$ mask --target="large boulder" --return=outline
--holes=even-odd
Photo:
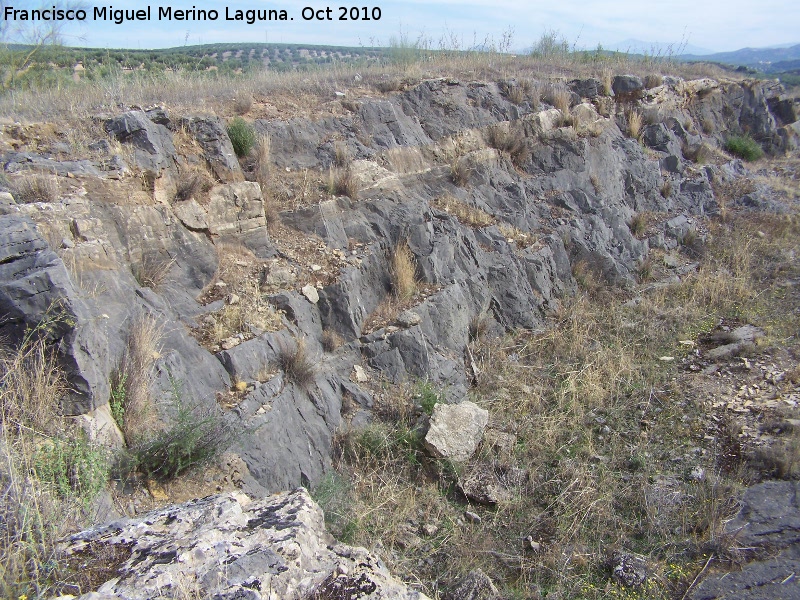
[[[108,364],[109,342],[104,331],[104,320],[93,316],[88,305],[81,300],[62,260],[50,248],[30,219],[19,215],[0,215],[0,313],[3,317],[0,327],[0,337],[13,342],[22,340],[27,331],[34,331],[48,339],[58,350],[58,357],[70,386],[61,406],[66,414],[79,414],[94,410],[107,401],[109,390]]]
[[[612,89],[615,96],[628,96],[640,93],[644,90],[644,84],[639,76],[629,75],[618,75],[613,78],[612,85]]]
[[[229,493],[166,507],[131,519],[126,519],[93,528],[72,536],[65,542],[63,551],[77,558],[87,554],[117,557],[118,566],[114,577],[101,581],[95,593],[85,593],[80,599],[137,600],[173,596],[176,589],[185,589],[202,598],[262,600],[305,600],[309,598],[358,598],[362,600],[426,600],[427,596],[410,588],[392,576],[382,562],[364,549],[338,544],[325,529],[323,512],[303,488],[255,501],[240,493]]]

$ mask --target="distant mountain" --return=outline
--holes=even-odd
[[[735,51],[705,55],[689,54],[682,55],[680,58],[687,60],[698,60],[722,63],[737,66],[745,66],[769,73],[779,72],[793,67],[784,64],[790,61],[800,60],[800,44],[769,48],[745,48]]]
[[[713,53],[713,50],[703,48],[680,42],[669,43],[659,42],[650,42],[634,39],[627,39],[612,45],[604,49],[608,50],[633,54],[664,56],[672,56],[688,54],[695,56],[699,56]]]

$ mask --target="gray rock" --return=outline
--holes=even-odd
[[[310,284],[305,286],[301,289],[302,294],[313,304],[316,304],[319,300],[319,295],[316,287]]]
[[[447,458],[454,461],[466,461],[472,456],[481,440],[488,421],[488,411],[469,401],[464,401],[457,404],[436,403],[430,422],[430,428],[426,434],[424,442],[426,447],[432,455],[438,458]]]
[[[599,80],[592,78],[588,78],[586,79],[575,79],[569,82],[568,87],[575,93],[582,98],[593,99],[603,94],[603,85]]]
[[[508,500],[510,496],[508,489],[504,486],[493,470],[485,465],[481,465],[471,470],[459,480],[459,487],[466,497],[475,502],[487,505],[494,505]]]
[[[455,588],[444,596],[445,600],[499,600],[502,596],[490,578],[481,569],[477,569],[470,572],[458,582]]]
[[[611,559],[611,563],[612,579],[617,583],[630,588],[637,588],[642,586],[647,579],[648,570],[646,561],[644,557],[632,553],[624,552],[614,552]]]
[[[163,508],[132,519],[123,519],[76,534],[67,539],[63,549],[67,554],[84,553],[89,546],[96,553],[100,547],[125,547],[131,556],[119,566],[118,576],[101,583],[95,595],[80,596],[85,600],[98,596],[124,600],[143,600],[172,594],[175,586],[183,584],[206,598],[279,598],[287,600],[304,600],[311,597],[416,600],[426,600],[426,596],[409,588],[391,575],[380,560],[363,549],[337,543],[325,529],[323,514],[304,488],[254,501],[240,493],[230,493]]]
[[[224,124],[218,117],[210,116],[190,116],[180,119],[179,124],[190,131],[202,148],[204,157],[214,176],[224,183],[233,183],[240,182],[245,178]]]
[[[159,174],[165,169],[174,168],[176,152],[172,139],[172,134],[167,128],[150,120],[145,113],[138,111],[131,111],[120,116],[107,120],[105,126],[107,131],[122,142],[131,144],[134,148],[134,162],[141,169]]]
[[[641,138],[644,144],[653,149],[670,155],[677,156],[681,154],[681,145],[674,133],[668,129],[664,123],[655,123],[644,127],[642,131]]]
[[[726,523],[725,532],[735,537],[737,546],[748,547],[765,547],[771,551],[770,558],[763,560],[756,560],[733,572],[707,576],[688,596],[693,600],[713,600],[730,598],[778,600],[783,598],[800,599],[800,588],[796,580],[800,567],[800,481],[769,481],[747,489],[742,498],[740,511],[734,519]]]
[[[644,90],[644,85],[642,81],[638,76],[630,75],[618,75],[613,78],[612,85],[612,89],[615,96],[635,94]]]

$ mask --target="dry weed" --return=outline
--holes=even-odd
[[[474,227],[484,227],[494,223],[493,217],[482,210],[471,206],[449,194],[446,194],[434,200],[433,205],[456,217],[462,223]]]
[[[344,195],[356,201],[360,187],[358,180],[351,169],[349,167],[342,169],[330,169],[327,185],[327,190],[330,195]]]
[[[399,301],[404,302],[414,297],[418,290],[418,281],[416,269],[416,260],[407,243],[408,242],[401,242],[395,248],[392,253],[391,258],[390,272],[392,284],[392,288],[395,296]]]
[[[17,201],[22,203],[45,202],[50,203],[58,200],[60,192],[57,179],[54,175],[34,174],[25,174],[16,180],[14,186],[14,195]]]
[[[242,116],[246,114],[251,110],[253,103],[253,97],[251,93],[241,89],[235,96],[233,102],[233,110],[236,115]]]
[[[281,345],[276,361],[276,366],[281,369],[288,380],[303,388],[307,387],[314,381],[316,370],[313,360],[308,354],[306,348],[304,339],[299,339],[294,342],[294,348],[285,343]]]
[[[638,140],[640,135],[643,124],[643,116],[637,111],[632,109],[627,113],[628,136]]]
[[[119,368],[112,384],[113,392],[111,402],[112,411],[128,445],[134,444],[152,431],[157,417],[150,389],[153,373],[153,366],[160,353],[159,345],[162,333],[161,328],[153,317],[143,314],[132,321],[128,332],[125,351]]]
[[[453,160],[450,166],[450,180],[456,185],[460,187],[466,186],[469,182],[471,174],[471,169],[465,161],[458,158]]]
[[[321,342],[324,350],[327,352],[331,353],[337,350],[344,342],[341,336],[335,331],[330,329],[323,330]]]
[[[134,277],[140,286],[154,289],[158,289],[164,282],[169,274],[170,270],[175,263],[175,259],[164,256],[159,252],[143,252],[140,262],[131,264],[131,269]]]
[[[505,127],[502,124],[491,126],[486,130],[486,141],[489,146],[507,155],[511,160],[513,164],[519,168],[523,168],[530,155],[530,151],[524,133],[514,126]]]
[[[176,186],[176,191],[174,199],[175,203],[193,199],[197,200],[199,195],[207,192],[212,188],[212,183],[209,177],[199,172],[185,172],[180,175],[178,182]]]

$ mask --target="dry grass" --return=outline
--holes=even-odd
[[[552,105],[562,113],[564,119],[569,120],[570,112],[570,100],[571,94],[569,89],[564,84],[551,84],[545,94],[545,100]]]
[[[627,132],[630,138],[638,140],[640,135],[643,124],[643,117],[638,111],[631,109],[627,114]]]
[[[126,349],[116,375],[112,381],[113,392],[111,402],[112,412],[124,436],[126,443],[130,446],[139,441],[154,429],[157,416],[150,390],[150,385],[153,375],[153,367],[160,354],[159,345],[162,333],[161,328],[153,317],[148,315],[141,315],[131,322],[126,341]]]
[[[318,113],[319,103],[328,101],[335,91],[355,90],[367,82],[387,90],[398,90],[421,78],[450,77],[456,72],[462,80],[497,80],[499,75],[519,79],[544,79],[569,73],[571,77],[596,76],[599,69],[644,75],[652,72],[652,66],[620,54],[603,61],[602,66],[582,60],[581,53],[551,57],[484,52],[460,51],[456,52],[416,53],[413,65],[394,63],[376,63],[372,65],[338,63],[317,69],[280,73],[273,70],[257,70],[231,78],[203,72],[147,73],[122,74],[100,80],[39,90],[16,90],[0,99],[0,112],[16,120],[71,119],[88,117],[118,105],[167,105],[176,113],[212,110],[224,115],[230,111],[231,88],[245,89],[258,97],[269,97],[272,104],[281,107],[291,107],[297,112],[310,116]],[[719,79],[725,72],[713,65],[664,62],[658,65],[661,73],[692,79],[706,76]],[[409,70],[416,72],[416,76],[408,81]],[[357,73],[363,82],[356,82]]]
[[[180,176],[176,186],[176,191],[174,199],[175,202],[180,202],[192,199],[198,200],[201,194],[208,192],[211,188],[213,184],[210,178],[202,172],[193,171],[191,172],[183,172]]]
[[[49,318],[25,336],[18,348],[2,348],[0,355],[0,469],[0,596],[7,598],[58,596],[61,591],[77,589],[64,585],[72,581],[68,566],[57,551],[57,540],[86,524],[88,509],[95,496],[106,484],[108,469],[105,454],[86,439],[85,435],[62,416],[60,402],[68,387],[54,355],[45,344],[45,333],[57,324],[58,318]]]
[[[646,89],[651,89],[663,85],[663,78],[660,74],[652,73],[645,76],[644,80],[644,84]]]
[[[131,265],[131,269],[135,279],[143,287],[147,287],[153,289],[158,289],[164,282],[176,260],[163,255],[159,252],[144,252],[140,261]]]
[[[628,224],[630,230],[633,235],[638,237],[643,235],[646,232],[648,224],[648,219],[646,213],[636,213],[631,219]]]
[[[450,164],[450,180],[456,185],[460,187],[465,187],[469,182],[471,175],[471,169],[467,162],[456,157]]]
[[[280,218],[279,209],[272,192],[272,178],[273,176],[271,162],[271,141],[268,135],[260,134],[257,137],[253,159],[254,159],[255,180],[260,186],[264,203],[265,218],[267,222],[268,227],[272,227],[280,223]]]
[[[612,89],[613,79],[614,75],[612,69],[608,67],[603,67],[599,76],[599,78],[602,84],[602,91],[604,96],[610,96],[612,93]]]
[[[416,260],[406,241],[397,244],[392,253],[390,261],[390,271],[393,293],[398,301],[404,302],[414,297],[418,291],[419,287],[417,275]]]
[[[341,195],[346,196],[354,200],[358,199],[358,194],[360,190],[360,185],[356,177],[351,169],[349,167],[341,169],[330,169],[327,185],[327,192],[332,195]]]
[[[491,428],[511,437],[510,449],[485,441],[475,457],[464,466],[433,460],[421,448],[422,429],[417,428],[420,411],[410,390],[391,388],[375,405],[376,422],[364,430],[342,432],[336,442],[337,473],[317,492],[332,531],[343,540],[370,547],[379,539],[394,572],[420,580],[429,596],[444,595],[468,571],[480,567],[501,589],[502,597],[525,597],[543,593],[597,600],[610,597],[680,598],[705,562],[709,547],[717,553],[729,552],[730,541],[721,535],[723,523],[735,510],[741,471],[722,470],[724,432],[719,434],[705,401],[684,388],[674,362],[659,361],[660,356],[679,353],[679,340],[693,339],[725,317],[779,327],[781,337],[798,325],[797,313],[786,324],[785,290],[772,274],[778,269],[786,277],[799,271],[787,251],[798,243],[800,228],[795,220],[771,217],[755,223],[750,216],[711,226],[716,245],[709,247],[700,270],[681,283],[645,294],[639,304],[622,306],[628,297],[619,290],[597,287],[597,299],[584,292],[560,309],[546,332],[514,334],[502,339],[474,336],[470,348],[480,374],[471,398],[490,411]],[[610,584],[606,553],[619,547],[646,555],[651,577],[646,589],[634,592]],[[507,498],[491,508],[467,501],[458,490],[458,480],[477,469],[488,469],[508,491]],[[763,453],[753,459],[750,467],[776,473],[793,473],[794,464]],[[712,475],[698,481],[685,476],[694,465]],[[528,536],[540,546],[537,552],[525,552],[521,541]],[[463,518],[464,509],[477,513],[482,521],[472,524]],[[754,235],[757,228],[774,232],[768,238]]]
[[[438,208],[456,217],[462,223],[474,227],[484,227],[494,223],[493,217],[480,209],[469,205],[459,200],[449,193],[434,200],[433,205]]]
[[[485,131],[485,138],[488,145],[509,157],[513,164],[519,168],[523,168],[528,160],[530,155],[530,151],[524,133],[519,129],[512,125],[506,126],[502,124],[491,126]]]
[[[25,174],[18,178],[14,184],[14,196],[17,201],[22,203],[45,202],[50,203],[58,200],[60,193],[58,182],[56,176],[52,175],[36,174]]]
[[[346,144],[337,141],[334,145],[334,166],[341,168],[346,168],[351,164],[352,160]]]
[[[321,343],[324,350],[329,353],[335,352],[344,342],[341,336],[335,331],[330,329],[325,329],[322,334]]]
[[[242,116],[246,114],[251,110],[253,103],[253,97],[251,93],[245,90],[241,90],[236,93],[233,102],[233,108],[234,114]]]
[[[312,384],[314,380],[316,372],[316,368],[312,358],[308,355],[304,339],[297,339],[293,347],[287,344],[281,345],[276,361],[276,366],[282,370],[286,378],[302,388],[306,388]]]

